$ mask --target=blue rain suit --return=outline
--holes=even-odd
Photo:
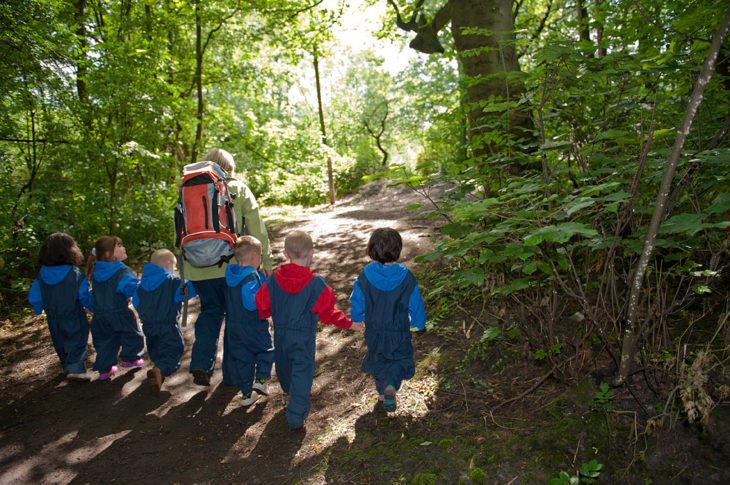
[[[33,282],[29,296],[29,300],[35,313],[39,314],[45,311],[53,344],[62,366],[65,374],[86,373],[86,359],[88,351],[89,324],[83,308],[92,306],[88,282],[82,272],[75,266],[69,264],[56,266],[42,266],[39,277]]]
[[[181,289],[182,281],[180,277],[155,264],[147,263],[143,268],[140,284],[133,295],[132,300],[142,322],[142,326],[146,341],[148,353],[154,365],[160,369],[162,375],[167,377],[180,368],[182,355],[184,350],[184,341],[180,327],[178,323],[182,303],[185,297]],[[196,296],[194,287],[188,281],[188,299]]]
[[[362,364],[363,370],[374,377],[377,391],[381,396],[387,386],[392,385],[395,389],[399,389],[402,381],[413,377],[415,371],[410,326],[420,330],[425,326],[426,314],[416,278],[405,266],[398,264],[387,265],[375,262],[369,264],[355,282],[351,298],[353,321],[365,321],[365,338],[368,350]]]
[[[227,319],[224,331],[224,350],[222,368],[224,384],[238,387],[245,396],[252,392],[253,378],[270,380],[274,357],[274,350],[268,320],[259,318],[254,299],[256,293],[265,280],[252,266],[228,265],[226,269],[226,309]]]
[[[109,372],[118,359],[130,362],[138,359],[144,354],[144,338],[137,321],[136,317],[128,305],[129,299],[137,288],[138,279],[130,269],[120,261],[112,262],[96,261],[92,278],[92,289],[94,312],[91,327],[92,338],[97,354],[94,370],[103,373]]]
[[[311,403],[311,390],[315,371],[316,339],[318,316],[312,310],[327,285],[321,277],[316,276],[298,293],[288,293],[282,290],[273,274],[268,280],[267,284],[271,301],[271,311],[274,324],[274,357],[278,379],[283,390],[289,397],[286,413],[288,423],[291,427],[300,428],[309,414]]]

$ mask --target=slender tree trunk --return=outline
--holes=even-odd
[[[576,19],[578,24],[580,40],[590,42],[590,32],[589,25],[588,12],[583,0],[576,0],[575,7]]]
[[[369,134],[374,138],[376,145],[382,156],[381,163],[383,167],[387,167],[389,158],[389,154],[383,145],[382,138],[386,128],[386,123],[389,113],[389,106],[387,100],[382,104],[385,108],[383,115],[379,122],[379,127],[377,132],[371,127],[366,118],[364,121],[364,125]],[[377,112],[377,109],[373,111]]]
[[[78,50],[75,55],[76,71],[76,84],[77,94],[81,109],[81,119],[87,129],[91,129],[92,124],[86,79],[87,74],[86,59],[86,54],[88,45],[86,27],[86,0],[76,0],[74,18],[77,26],[75,34],[78,40]]]
[[[704,89],[711,79],[718,54],[724,37],[730,25],[730,8],[728,8],[712,40],[711,46],[687,107],[682,125],[675,140],[660,187],[651,221],[646,236],[643,249],[633,279],[629,297],[627,315],[622,348],[618,379],[618,383],[623,383],[628,376],[635,358],[642,329],[642,325],[638,322],[639,314],[639,301],[642,290],[644,276],[653,251],[658,229],[663,219],[674,173],[685,141],[690,131],[694,116],[703,98]]]
[[[200,10],[200,0],[196,0],[195,5],[196,37],[196,63],[195,80],[197,95],[197,113],[196,117],[197,121],[195,138],[192,150],[191,159],[191,163],[197,162],[197,154],[201,147],[202,141],[204,114],[204,101],[202,79],[203,65],[204,55],[202,41],[202,22]]]
[[[322,137],[322,144],[329,147],[328,139],[327,139],[322,102],[318,55],[315,51],[313,58],[313,62],[315,74],[316,87],[318,107],[318,111],[320,126]],[[331,156],[328,153],[327,160],[327,169],[329,196],[330,204],[334,206],[335,200],[335,196],[333,172],[333,168]]]
[[[600,47],[603,40],[603,32],[604,30],[602,21],[597,23],[596,32],[596,45],[598,46],[596,52],[596,57],[601,58],[606,56],[607,51],[605,47]],[[597,14],[593,16],[601,19],[600,13],[602,6],[603,0],[594,0],[594,6],[595,4]]]

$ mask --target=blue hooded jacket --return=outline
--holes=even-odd
[[[41,266],[39,278],[35,279],[32,285],[29,295],[29,302],[32,306],[35,314],[40,314],[44,311],[39,279],[46,285],[56,285],[63,281],[71,270],[73,266],[69,264],[64,265],[52,266]],[[93,312],[93,299],[89,290],[89,285],[88,280],[84,277],[78,291],[78,296],[79,300],[83,306]]]
[[[158,265],[151,263],[146,263],[143,268],[140,284],[139,286],[145,291],[151,292],[157,289],[166,280],[175,277],[174,273],[168,271],[164,268]],[[180,290],[182,283],[176,288],[174,302],[176,305],[184,301],[184,295]],[[197,292],[191,282],[187,280],[188,288],[188,300],[197,296]],[[132,301],[135,308],[139,307],[139,297],[137,291],[136,287],[132,296]]]
[[[235,287],[244,279],[253,273],[256,273],[256,268],[250,266],[228,265],[225,272],[226,284],[230,287]],[[241,290],[242,294],[242,300],[244,308],[249,311],[255,311],[256,307],[254,297],[264,281],[261,274],[257,274],[258,278],[242,286]]]
[[[122,261],[109,262],[98,260],[95,264],[93,274],[93,278],[101,282],[109,280],[119,271],[127,267]],[[139,280],[131,271],[122,276],[116,288],[116,292],[121,294],[126,298],[131,297],[136,290]]]
[[[384,264],[377,262],[371,262],[365,267],[364,272],[368,281],[377,288],[382,291],[392,291],[402,283],[409,270],[403,264]],[[409,311],[410,325],[416,329],[421,330],[425,327],[426,315],[424,304],[417,283],[409,299],[408,309]],[[365,298],[356,280],[354,284],[352,293],[350,298],[351,302],[351,316],[353,322],[360,322],[364,321],[365,315]]]

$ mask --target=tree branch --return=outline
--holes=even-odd
[[[410,42],[409,46],[415,50],[426,54],[437,53],[443,53],[444,49],[438,38],[438,33],[451,19],[451,14],[452,0],[448,0],[437,12],[431,22],[427,21],[425,16],[421,10],[424,0],[418,0],[414,8],[411,18],[408,22],[404,21],[397,6],[393,0],[388,0],[388,3],[393,6],[396,12],[396,25],[402,30],[416,33],[416,37]]]

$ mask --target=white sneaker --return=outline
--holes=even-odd
[[[266,380],[264,379],[258,379],[254,381],[253,386],[253,390],[257,391],[260,395],[261,394],[265,396],[268,396],[268,384]]]
[[[244,395],[241,396],[243,396],[242,405],[245,406],[249,406],[255,402],[259,399],[259,395],[257,393],[253,392],[249,395],[248,396]]]
[[[88,373],[84,372],[82,373],[72,373],[66,374],[66,378],[70,381],[79,382],[89,382],[91,381],[91,377]]]

